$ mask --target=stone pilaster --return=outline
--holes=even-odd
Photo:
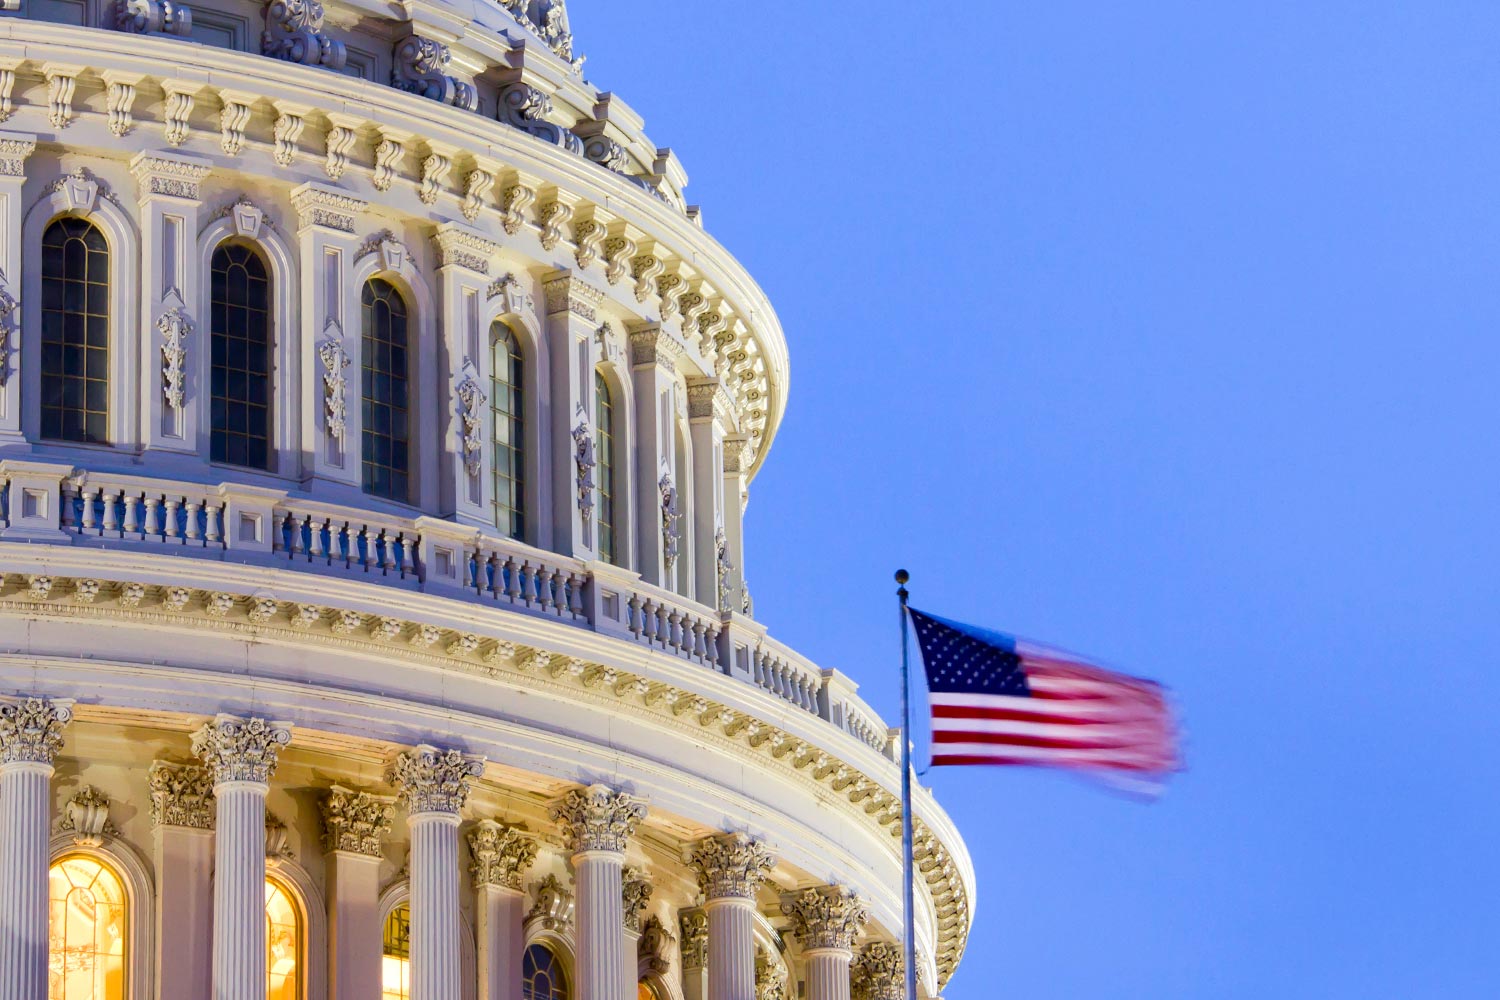
[[[707,982],[709,923],[707,913],[702,909],[697,907],[679,911],[680,949],[685,1000],[707,1000]]]
[[[575,870],[577,936],[577,1000],[623,1000],[621,974],[624,960],[623,861],[628,842],[647,812],[643,801],[598,784],[570,791],[552,807],[551,815],[561,826],[570,850]]]
[[[458,826],[471,781],[483,772],[484,758],[454,750],[443,750],[424,744],[397,757],[392,776],[408,811],[411,882],[411,995],[422,1000],[460,1000],[462,987],[459,950],[460,918],[458,850]]]
[[[25,208],[22,198],[26,161],[35,149],[36,137],[24,133],[0,132],[0,235],[0,303],[0,442],[17,443],[22,441],[21,386],[21,369],[24,364],[39,364],[39,358],[25,358],[21,350],[21,313],[18,304],[21,297],[22,265],[21,234]],[[6,70],[13,77],[15,70]]]
[[[0,705],[0,887],[0,997],[4,1000],[41,1000],[48,995],[48,890],[50,815],[53,762],[63,743],[62,730],[72,718],[71,701],[28,698]]]
[[[470,868],[476,899],[479,988],[479,1000],[522,1000],[522,963],[525,945],[524,929],[525,901],[522,878],[536,858],[537,846],[534,840],[517,830],[489,820],[481,820],[469,834]]]
[[[867,945],[863,948],[853,966],[852,975],[855,996],[862,1000],[902,1000],[905,992],[904,963],[900,946],[883,942],[876,942]]]
[[[156,916],[156,974],[161,996],[211,996],[213,942],[212,935],[214,896],[212,875],[214,859],[216,803],[212,773],[205,767],[155,761],[149,770],[150,814],[153,825],[153,856],[157,897]]]
[[[383,842],[392,827],[394,808],[393,799],[335,785],[326,792],[321,802],[326,860],[330,953],[331,1000],[348,1000],[379,995],[381,989],[382,929],[379,901],[380,886],[379,873],[383,852]]]
[[[730,599],[736,588],[737,557],[730,554],[726,526],[724,460],[726,430],[730,425],[731,399],[716,378],[690,379],[687,386],[689,428],[692,444],[692,496],[694,565],[693,597],[701,603],[720,611],[740,609],[738,603]]]
[[[691,857],[705,900],[704,909],[708,916],[708,1000],[754,1000],[756,951],[753,934],[757,892],[775,863],[774,855],[762,844],[739,832],[706,839],[695,846]]]
[[[850,966],[854,941],[868,918],[868,909],[853,891],[843,887],[831,886],[784,894],[781,901],[781,912],[792,920],[792,928],[801,945],[806,967],[807,1000],[849,1000],[851,991]]]
[[[265,800],[281,749],[291,741],[290,724],[221,714],[194,734],[192,748],[213,776],[216,805],[212,989],[214,1000],[264,1000],[266,978],[265,901],[266,825]]]
[[[602,323],[599,308],[605,293],[565,270],[543,283],[551,389],[552,501],[553,551],[583,559],[596,558],[598,551],[595,436],[595,369],[603,354],[597,334]],[[628,494],[628,462],[617,462],[616,538],[616,563],[628,566],[628,506],[618,506]],[[617,426],[628,423],[627,413],[617,408]],[[616,408],[624,407],[625,399],[616,399]]]
[[[622,869],[622,893],[624,936],[622,952],[622,983],[623,995],[629,999],[638,982],[639,948],[642,935],[642,914],[655,888],[644,870],[632,866]]]
[[[636,480],[643,488],[643,501],[639,504],[636,527],[638,546],[637,570],[647,582],[675,591],[678,572],[686,572],[685,552],[675,536],[669,538],[664,517],[664,501],[651,503],[652,493],[664,497],[670,489],[675,513],[681,513],[687,497],[681,491],[691,477],[687,470],[677,468],[677,450],[675,446],[675,417],[677,406],[676,362],[681,350],[673,338],[658,325],[635,328],[629,335],[630,370],[633,385]]]

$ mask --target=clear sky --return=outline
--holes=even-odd
[[[709,229],[750,268],[777,307],[791,347],[793,387],[785,424],[750,497],[747,568],[760,618],[794,648],[856,677],[871,702],[895,720],[898,688],[892,570],[908,566],[916,606],[1093,653],[1171,685],[1186,713],[1189,767],[1159,804],[1144,807],[1053,774],[959,768],[927,776],[967,837],[979,875],[977,923],[946,1000],[1472,998],[1500,996],[1500,550],[1495,519],[1500,491],[1500,8],[1492,3],[791,3],[708,0],[673,5],[571,0],[571,19],[592,80],[645,114],[650,136],[680,154]]]

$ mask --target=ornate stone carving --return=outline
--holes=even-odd
[[[755,1000],[787,1000],[788,973],[785,966],[778,962],[768,961],[764,955],[759,955],[756,962],[755,981]]]
[[[565,932],[570,929],[573,919],[575,903],[574,895],[553,875],[549,874],[537,886],[535,903],[525,918],[525,924],[539,922],[543,929],[555,932]]]
[[[35,697],[29,697],[0,704],[0,765],[19,763],[37,763],[51,765],[63,742],[62,730],[72,718],[72,700],[51,700]]]
[[[605,276],[608,283],[612,286],[616,284],[630,272],[632,267],[632,256],[637,248],[635,241],[623,235],[606,238],[603,244],[603,254],[606,264]]]
[[[465,181],[465,193],[461,207],[465,219],[472,223],[477,219],[483,207],[485,197],[495,184],[495,171],[482,167],[476,167],[469,172]]]
[[[577,501],[583,522],[586,526],[591,520],[594,504],[594,483],[592,473],[596,463],[594,452],[594,437],[586,421],[579,423],[572,433],[575,446],[574,452],[576,475]]]
[[[325,423],[328,434],[335,439],[342,439],[346,429],[346,378],[344,371],[352,362],[339,339],[330,339],[320,344],[318,350],[323,369]]]
[[[630,159],[626,149],[605,135],[595,135],[584,141],[582,153],[585,158],[600,165],[613,172],[629,175]]]
[[[525,223],[525,211],[535,199],[535,190],[524,185],[516,184],[507,187],[502,196],[502,224],[507,234],[516,235]]]
[[[300,186],[293,191],[291,197],[292,203],[299,216],[300,226],[317,226],[351,234],[355,231],[355,217],[369,206],[367,201],[339,191],[309,182]]]
[[[96,601],[101,589],[101,582],[96,579],[79,579],[75,581],[74,601],[81,604],[91,604]]]
[[[221,94],[222,106],[220,114],[221,148],[227,155],[235,156],[242,150],[245,139],[245,130],[253,113],[249,96]]]
[[[277,164],[284,167],[291,164],[295,156],[298,142],[305,126],[304,116],[287,110],[282,110],[273,126],[274,158]]]
[[[192,324],[187,314],[181,308],[174,308],[157,317],[156,328],[164,338],[161,347],[161,369],[163,394],[169,408],[180,413],[183,409],[185,401],[185,377],[186,341],[191,331]]]
[[[410,814],[433,812],[456,814],[461,810],[467,798],[470,780],[483,773],[484,757],[464,753],[455,749],[443,750],[427,744],[422,744],[396,757],[390,780],[399,787],[401,798]]]
[[[403,142],[387,135],[382,137],[375,149],[375,160],[372,182],[377,191],[385,192],[389,189],[397,174],[397,169],[405,151]]]
[[[564,311],[570,312],[589,322],[597,322],[598,308],[605,296],[604,290],[595,288],[566,273],[559,277],[545,282],[543,286],[547,313],[552,314]]]
[[[722,612],[733,611],[731,576],[734,570],[734,566],[728,555],[728,543],[723,526],[716,529],[715,538],[718,608]]]
[[[641,933],[641,915],[653,892],[654,887],[643,869],[633,866],[623,868],[622,877],[623,920],[626,930]]]
[[[163,85],[166,95],[164,115],[165,141],[172,146],[179,146],[185,142],[191,130],[190,117],[195,104],[197,84],[190,84],[185,86],[169,82]]]
[[[289,831],[286,824],[268,811],[265,816],[265,854],[268,864],[292,858],[294,854],[289,837]]]
[[[402,90],[470,111],[478,110],[478,98],[476,90],[471,84],[460,81],[446,72],[452,59],[448,45],[413,34],[398,42],[393,52],[392,85]]]
[[[555,249],[561,239],[563,227],[568,223],[574,211],[571,205],[559,201],[553,201],[543,205],[539,210],[539,219],[541,227],[540,240],[542,248],[547,251]]]
[[[323,34],[324,7],[319,0],[270,0],[265,9],[265,29],[262,35],[262,55],[310,66],[322,66],[335,71],[343,70],[348,55],[344,43]]]
[[[503,313],[524,315],[529,314],[533,307],[532,297],[524,288],[521,282],[514,273],[508,272],[492,282],[487,291],[487,298],[492,300],[498,297],[503,299],[502,308]]]
[[[434,204],[451,169],[451,158],[445,154],[434,151],[423,159],[421,167],[422,173],[419,191],[419,198],[425,204],[430,205]]]
[[[902,1000],[905,992],[903,956],[898,946],[883,942],[875,942],[865,946],[851,968],[852,994],[859,1000]]]
[[[502,4],[518,22],[535,34],[557,55],[569,63],[575,73],[581,73],[584,59],[573,57],[573,38],[570,31],[564,0],[502,0]]]
[[[454,390],[459,403],[460,432],[465,470],[469,476],[477,476],[482,468],[483,426],[483,409],[489,398],[481,389],[473,363],[466,357],[462,379]]]
[[[522,877],[536,859],[537,845],[533,839],[514,828],[502,825],[491,820],[481,820],[469,834],[468,838],[472,860],[469,871],[476,889],[493,886],[519,891],[522,887]]]
[[[732,898],[752,899],[776,862],[773,856],[766,846],[742,833],[730,833],[699,841],[692,851],[691,862],[697,874],[701,889],[707,899]]]
[[[607,232],[603,224],[591,219],[577,223],[573,228],[574,241],[576,249],[575,258],[580,269],[584,270],[600,259],[599,250]]]
[[[829,948],[850,949],[869,915],[867,907],[852,890],[840,885],[807,889],[782,895],[781,912],[792,920],[793,929],[804,949]]]
[[[707,967],[708,937],[708,916],[702,909],[682,910],[679,916],[682,964],[685,969],[700,969]]]
[[[500,245],[457,223],[449,223],[440,226],[433,238],[433,242],[439,267],[455,265],[464,267],[478,274],[487,275],[490,270],[490,263],[500,252]]]
[[[74,115],[72,104],[80,67],[45,64],[42,68],[48,87],[48,121],[56,129],[63,129],[70,125]]]
[[[291,741],[290,723],[269,721],[256,717],[245,719],[222,713],[194,734],[192,744],[193,753],[203,760],[213,774],[216,784],[237,781],[267,783],[276,770],[279,752]]]
[[[660,300],[660,313],[662,322],[666,323],[676,316],[680,305],[679,299],[675,291],[682,284],[684,279],[678,274],[663,274],[657,281],[657,289]]]
[[[58,832],[72,832],[75,845],[87,847],[99,847],[106,837],[117,836],[119,832],[109,820],[109,797],[88,785],[84,785],[64,806],[62,818],[58,826]]]
[[[156,760],[151,766],[148,778],[150,794],[150,816],[155,826],[173,826],[212,830],[215,824],[215,800],[213,779],[208,768],[192,765],[176,765]]]
[[[193,200],[200,200],[200,184],[211,170],[207,163],[172,154],[156,155],[141,152],[131,162],[131,171],[137,179],[140,197],[163,196]]]
[[[136,33],[157,33],[188,37],[191,33],[192,17],[190,8],[167,0],[115,0],[115,30]]]
[[[328,852],[341,851],[376,857],[382,856],[382,840],[390,831],[394,815],[393,799],[333,785],[324,796],[321,803],[324,832],[324,847]]]
[[[137,94],[137,79],[133,76],[127,77],[107,72],[104,76],[107,85],[106,96],[106,108],[108,115],[108,127],[112,135],[118,138],[124,137],[134,129],[133,104]]]
[[[25,176],[25,161],[35,149],[36,143],[35,137],[11,133],[0,135],[0,176]]]
[[[550,816],[562,826],[565,841],[572,852],[605,851],[624,854],[629,839],[648,812],[644,801],[601,784],[572,789],[550,807]]]
[[[676,938],[670,933],[657,916],[652,915],[645,921],[640,930],[641,935],[637,948],[637,964],[650,973],[658,975],[665,975],[670,969],[672,951],[676,943]]]
[[[663,475],[658,484],[659,488],[663,555],[664,564],[669,571],[674,567],[679,551],[678,525],[681,515],[679,510],[677,491],[669,473]]]
[[[504,87],[500,92],[498,104],[500,121],[552,144],[576,152],[581,152],[582,146],[578,136],[548,119],[553,112],[551,96],[524,82],[517,82]]]
[[[330,179],[337,180],[341,178],[348,166],[348,155],[355,145],[357,133],[352,122],[340,119],[332,120],[326,137],[324,169]]]

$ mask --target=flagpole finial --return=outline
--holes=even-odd
[[[909,595],[905,585],[910,579],[909,573],[904,569],[898,569],[895,574],[895,580],[898,584],[897,596],[903,606],[905,606]]]

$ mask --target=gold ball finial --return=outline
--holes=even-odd
[[[909,573],[904,569],[898,569],[895,574],[895,582],[901,585],[905,585],[910,579]]]

